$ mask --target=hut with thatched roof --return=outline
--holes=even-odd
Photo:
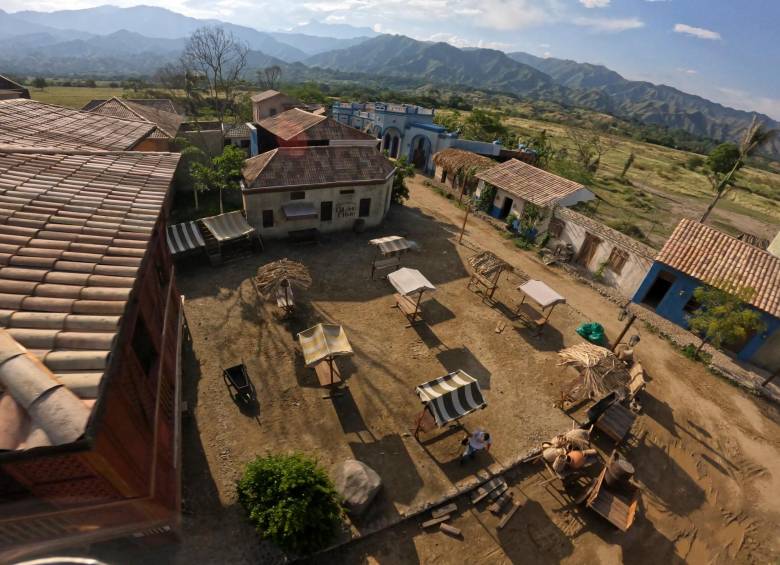
[[[477,181],[475,175],[496,165],[495,161],[482,155],[468,151],[453,148],[449,148],[438,152],[433,156],[433,162],[435,166],[435,179],[451,189],[460,193],[471,193],[476,187]]]

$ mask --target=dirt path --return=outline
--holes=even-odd
[[[495,519],[486,512],[464,511],[454,523],[464,531],[464,540],[453,539],[442,533],[422,533],[414,523],[408,523],[328,556],[326,562],[411,563],[545,563],[549,562],[652,563],[768,563],[780,560],[780,540],[776,527],[780,520],[780,413],[775,406],[749,396],[678,354],[666,341],[643,329],[637,352],[651,379],[642,400],[644,410],[633,430],[634,439],[625,448],[625,454],[637,467],[637,480],[645,487],[637,524],[625,535],[611,529],[594,516],[575,509],[562,509],[560,502],[548,489],[531,487],[539,479],[531,474],[516,479],[514,487],[527,504],[500,535],[495,532]],[[566,297],[569,304],[588,319],[599,320],[614,337],[620,325],[616,318],[617,309],[593,290],[540,263],[533,254],[518,251],[488,224],[475,219],[469,223],[466,239],[503,257],[533,276],[541,278]],[[423,186],[418,177],[411,185],[412,198],[407,205],[459,228],[463,213],[435,192]]]

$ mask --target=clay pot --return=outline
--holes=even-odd
[[[560,474],[566,469],[567,463],[567,455],[560,454],[555,460],[552,464],[552,468],[555,473]]]
[[[549,447],[543,451],[543,457],[548,463],[552,463],[560,456],[565,454],[565,449],[556,447]]]
[[[582,467],[586,463],[586,458],[585,454],[581,451],[574,450],[568,453],[567,458],[567,463],[571,469],[578,469]]]

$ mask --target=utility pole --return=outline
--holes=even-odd
[[[618,319],[622,321],[624,319],[628,316],[628,319],[625,325],[616,339],[612,348],[613,353],[619,344],[630,328],[636,319],[636,315],[628,310],[628,304],[621,310]]]
[[[461,230],[458,241],[459,244],[462,243],[463,236],[465,231],[467,221],[470,211],[471,207],[471,203],[470,199],[467,199],[466,204],[466,209]]]

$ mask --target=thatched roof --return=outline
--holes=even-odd
[[[308,268],[301,263],[284,258],[264,265],[258,268],[257,275],[254,281],[259,291],[266,297],[270,297],[275,296],[277,290],[289,284],[295,285],[302,288],[307,288],[311,285],[312,281]]]
[[[455,171],[473,169],[474,173],[491,168],[498,163],[489,158],[472,152],[453,148],[449,148],[438,152],[433,157],[433,161],[435,165],[440,166],[451,171]]]
[[[498,257],[490,251],[484,251],[469,258],[468,261],[477,273],[485,277],[489,278],[495,274],[505,270],[509,271],[513,271],[513,267],[508,263]]]
[[[562,360],[560,364],[574,367],[580,371],[581,380],[577,381],[567,395],[575,399],[590,398],[600,398],[613,391],[624,391],[630,380],[630,376],[627,364],[618,358],[610,350],[590,343],[581,343],[562,350],[558,353]]]

